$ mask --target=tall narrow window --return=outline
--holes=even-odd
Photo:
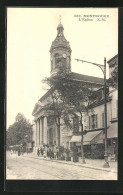
[[[103,91],[101,89],[98,93],[98,101],[100,101],[103,97]]]
[[[92,129],[96,128],[95,127],[95,115],[92,115],[91,119],[92,117]]]
[[[78,132],[79,130],[79,118],[78,117],[74,117],[73,120],[73,130],[74,132]]]
[[[116,100],[116,115],[118,118],[118,100]]]
[[[57,52],[55,55],[55,67],[58,67],[59,62],[58,58],[59,60],[59,54]]]
[[[95,118],[95,123],[94,121],[95,125],[95,128],[98,128],[98,115],[96,113]]]
[[[89,129],[90,129],[93,128],[91,129],[98,128],[98,115],[97,114],[95,115],[91,115],[89,118]]]
[[[104,113],[102,113],[102,127],[104,127]]]
[[[89,129],[91,129],[91,116],[89,116]]]

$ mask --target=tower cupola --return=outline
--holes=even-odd
[[[57,36],[63,36],[63,34],[64,28],[62,24],[60,23],[57,28]]]
[[[64,36],[64,32],[63,34],[64,28],[62,24],[61,25],[61,20],[60,18],[60,22],[58,26],[57,27],[57,35],[55,39],[52,43],[50,50],[51,64],[51,75],[56,73],[58,72],[60,67],[63,66],[64,66],[65,69],[70,72],[71,70],[71,51],[72,53],[69,43]]]

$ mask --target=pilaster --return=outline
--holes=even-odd
[[[45,115],[44,120],[44,144],[47,144],[47,117]]]
[[[43,122],[42,124],[43,120],[42,122],[43,118],[40,118],[40,145],[43,145]]]

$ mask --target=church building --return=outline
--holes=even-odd
[[[96,89],[98,89],[103,87],[103,79],[101,78],[90,76],[80,74],[72,72],[71,71],[71,53],[72,51],[69,43],[66,39],[64,35],[64,28],[60,21],[60,23],[57,28],[57,35],[54,41],[52,42],[50,50],[50,59],[51,59],[50,63],[51,69],[51,73],[50,71],[51,76],[55,75],[58,71],[60,66],[65,65],[66,70],[71,74],[71,78],[76,82],[76,81],[80,81],[90,86],[92,86]],[[32,114],[34,117],[34,121],[35,123],[33,133],[34,131],[34,146],[35,148],[39,147],[43,145],[57,145],[58,143],[58,139],[56,124],[52,122],[51,118],[52,118],[53,113],[52,111],[48,109],[47,105],[51,95],[52,91],[50,88],[39,100],[35,105]],[[73,120],[73,130],[69,129],[68,129],[64,126],[61,127],[60,138],[60,143],[63,147],[64,146],[70,141],[73,134],[73,132],[76,127],[75,120]],[[88,129],[89,125],[87,121],[83,122],[84,128],[84,129]],[[78,132],[80,130],[79,126],[78,128]],[[75,123],[75,128],[74,126]]]

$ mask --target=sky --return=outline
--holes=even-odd
[[[103,74],[99,68],[90,64],[78,62],[74,59],[80,59],[100,64],[104,64],[104,57],[106,57],[107,61],[118,53],[118,8],[23,8],[11,8],[7,8],[7,117],[7,128],[14,123],[16,115],[20,112],[24,114],[26,118],[32,122],[33,118],[32,114],[35,104],[38,100],[46,91],[41,81],[45,77],[50,76],[50,49],[52,42],[56,38],[57,32],[57,27],[60,21],[60,14],[61,16],[61,22],[64,27],[64,36],[70,44],[72,50],[71,59],[71,68],[72,72],[76,72],[82,74],[99,77],[103,77]],[[109,73],[107,63],[107,79]],[[99,15],[103,15],[103,18]],[[96,19],[100,17],[100,20]]]

